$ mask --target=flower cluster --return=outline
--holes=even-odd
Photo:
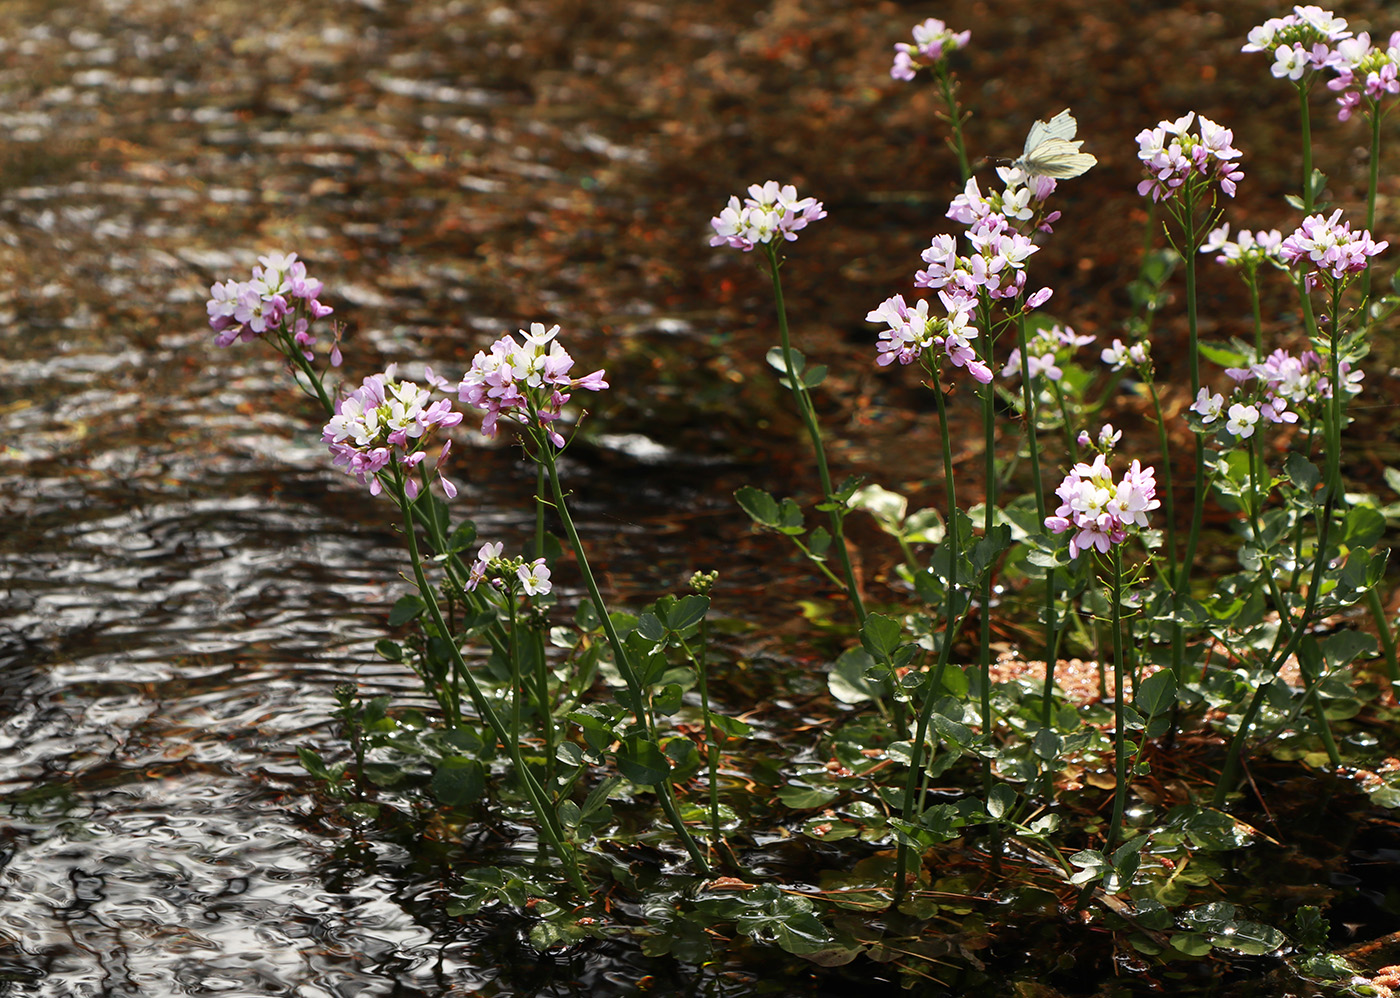
[[[1244,270],[1247,275],[1253,275],[1261,264],[1267,262],[1282,269],[1285,265],[1281,251],[1283,236],[1278,230],[1258,231],[1241,230],[1234,239],[1230,239],[1230,224],[1225,224],[1211,231],[1200,248],[1200,253],[1217,253],[1216,262]]]
[[[273,253],[260,257],[249,282],[230,281],[212,284],[207,307],[210,325],[217,334],[215,344],[226,347],[237,341],[250,341],[268,332],[286,328],[307,360],[314,356],[310,349],[316,341],[309,328],[312,321],[333,313],[333,309],[316,300],[323,286],[320,281],[307,276],[306,265],[294,254]],[[337,367],[341,361],[338,345],[332,348],[331,363]]]
[[[1338,91],[1338,119],[1346,121],[1365,99],[1376,103],[1385,96],[1400,94],[1400,31],[1391,34],[1387,46],[1383,48],[1371,45],[1369,33],[1364,33],[1337,43],[1330,65],[1338,75],[1328,83],[1329,90]]]
[[[502,557],[503,542],[487,542],[479,550],[477,559],[471,566],[465,588],[473,592],[484,580],[499,589],[513,588],[512,576],[526,595],[541,595],[549,593],[552,587],[550,570],[542,557],[529,562],[519,557],[508,559]]]
[[[1121,339],[1115,338],[1110,346],[1102,350],[1100,356],[1102,362],[1114,372],[1120,371],[1127,367],[1131,366],[1140,371],[1148,365],[1150,358],[1149,343],[1144,340],[1128,346]]]
[[[939,297],[947,314],[943,318],[930,316],[928,300],[922,298],[912,307],[908,306],[901,295],[895,295],[867,314],[867,321],[887,323],[888,328],[879,333],[877,364],[886,366],[897,360],[906,365],[919,358],[926,349],[941,347],[953,365],[966,368],[975,379],[984,384],[992,380],[992,371],[977,355],[970,341],[978,336],[977,328],[969,324],[969,313],[976,300],[950,295],[940,290]]]
[[[1141,467],[1135,459],[1120,481],[1115,483],[1104,453],[1099,453],[1092,464],[1077,463],[1056,490],[1062,503],[1054,515],[1046,517],[1045,524],[1054,534],[1074,530],[1069,545],[1071,558],[1077,558],[1082,551],[1092,548],[1104,554],[1127,537],[1130,527],[1148,527],[1147,513],[1161,505],[1155,497],[1154,469]]]
[[[521,330],[522,344],[509,334],[492,345],[489,352],[479,352],[456,388],[460,401],[487,412],[482,424],[482,433],[489,437],[496,435],[499,419],[504,416],[527,426],[536,425],[543,428],[554,446],[563,447],[566,441],[552,425],[560,417],[563,407],[571,397],[567,392],[576,387],[598,392],[608,387],[601,369],[581,378],[569,377],[574,361],[555,338],[561,329],[557,324],[547,330],[542,323],[533,323],[528,332]],[[446,388],[446,382],[436,381],[438,388]]]
[[[935,18],[929,18],[913,28],[914,44],[900,43],[895,44],[896,55],[890,72],[892,78],[905,81],[913,80],[918,70],[936,64],[950,52],[966,46],[970,40],[971,31],[951,32],[944,22]]]
[[[343,467],[363,485],[368,484],[371,494],[378,495],[382,490],[378,475],[397,455],[399,463],[408,468],[417,467],[425,458],[429,432],[433,426],[450,427],[462,422],[462,414],[453,410],[450,400],[430,401],[430,392],[413,382],[397,380],[395,364],[384,372],[366,377],[361,386],[335,403],[335,414],[325,426],[322,439],[329,447],[335,464]],[[451,481],[442,476],[441,468],[451,450],[449,440],[444,442],[435,466],[447,497],[454,498],[458,491]],[[404,483],[408,499],[416,498],[419,488],[416,478],[409,476]]]
[[[915,274],[915,286],[938,289],[951,286],[956,296],[975,298],[983,289],[992,298],[1007,298],[1019,295],[1025,284],[1024,264],[1028,257],[1039,249],[1029,237],[1013,230],[1004,215],[992,214],[978,219],[969,226],[966,235],[974,250],[967,256],[959,256],[955,238],[947,234],[936,235],[920,256],[930,267]]]
[[[975,177],[969,179],[963,192],[954,198],[945,216],[969,226],[994,214],[1009,220],[1030,223],[1029,227],[1048,233],[1053,232],[1052,225],[1061,217],[1058,211],[1044,213],[1041,206],[1056,189],[1057,182],[1051,178],[1037,175],[1029,177],[1019,170],[1001,167],[998,172],[1006,186],[1002,193],[990,192],[984,196]]]
[[[1056,324],[1039,331],[1027,343],[1027,359],[1025,367],[1029,377],[1043,376],[1052,381],[1059,381],[1063,376],[1063,369],[1058,365],[1065,361],[1080,347],[1094,342],[1094,336],[1082,336],[1075,333],[1073,329]],[[1016,347],[1001,372],[1003,378],[1018,376],[1022,370],[1022,360],[1020,348]]]
[[[1225,373],[1236,383],[1229,400],[1222,394],[1203,387],[1189,410],[1198,416],[1197,429],[1204,431],[1223,418],[1226,432],[1243,439],[1249,438],[1265,423],[1297,423],[1300,411],[1314,410],[1333,394],[1320,355],[1310,350],[1296,356],[1280,348],[1263,360],[1242,368],[1228,368]],[[1344,391],[1349,395],[1359,394],[1364,373],[1344,361],[1339,366]]]
[[[1326,273],[1335,281],[1341,281],[1366,269],[1370,257],[1378,254],[1388,246],[1388,241],[1375,242],[1367,229],[1353,234],[1349,223],[1339,221],[1343,211],[1337,209],[1328,218],[1318,214],[1308,216],[1296,231],[1282,241],[1279,256],[1289,265],[1304,265],[1307,269],[1305,284],[1310,290],[1315,284],[1319,273]]]
[[[1232,197],[1243,174],[1234,161],[1242,154],[1232,146],[1233,132],[1194,112],[1189,113],[1173,122],[1161,121],[1155,129],[1144,129],[1136,138],[1139,145],[1138,158],[1143,162],[1148,176],[1138,184],[1138,195],[1151,195],[1155,202],[1172,198],[1192,181],[1203,184],[1217,184],[1222,192]],[[1197,132],[1189,131],[1194,121],[1198,122]]]
[[[727,205],[718,216],[710,220],[716,234],[710,240],[710,246],[727,245],[747,252],[762,244],[769,244],[777,237],[794,242],[797,233],[809,223],[827,217],[822,203],[813,198],[798,198],[794,185],[780,185],[774,180],[763,185],[753,184],[748,189],[748,196],[741,205],[738,196],[731,196]]]
[[[1270,72],[1276,77],[1297,81],[1307,72],[1321,70],[1332,64],[1334,57],[1333,46],[1352,36],[1346,21],[1314,5],[1294,6],[1294,13],[1278,18],[1271,18],[1248,33],[1247,42],[1241,49],[1245,52],[1270,52],[1275,60]]]

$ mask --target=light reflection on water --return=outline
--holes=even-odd
[[[208,284],[246,272],[258,251],[300,250],[349,327],[347,377],[356,380],[392,360],[456,371],[501,332],[556,313],[581,364],[652,373],[651,351],[715,357],[598,404],[616,434],[568,456],[584,536],[598,545],[605,583],[624,594],[655,595],[700,568],[720,567],[748,612],[774,596],[762,574],[774,548],[752,538],[731,501],[735,464],[706,454],[763,455],[747,438],[723,438],[772,392],[752,397],[726,352],[733,323],[696,290],[700,265],[646,261],[682,245],[703,259],[703,209],[668,250],[638,228],[634,204],[668,142],[634,99],[651,85],[645,71],[622,77],[589,54],[569,73],[566,42],[506,5],[487,10],[451,2],[280,5],[111,0],[67,7],[23,2],[0,10],[0,503],[0,955],[0,993],[30,995],[274,995],[631,994],[645,970],[627,950],[536,956],[511,927],[436,915],[443,874],[401,843],[359,848],[343,823],[324,812],[295,756],[299,743],[336,751],[327,717],[335,684],[354,677],[364,693],[414,697],[413,678],[373,655],[390,604],[405,591],[398,546],[382,509],[331,468],[316,440],[316,410],[294,395],[276,358],[252,345],[216,350],[203,323]],[[515,451],[461,440],[458,482],[484,536],[523,537],[530,480]],[[632,34],[666,30],[639,4],[578,44],[607,52],[620,23]]]

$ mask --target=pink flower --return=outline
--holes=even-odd
[[[727,205],[718,216],[711,219],[711,225],[715,232],[710,241],[711,246],[727,245],[748,252],[758,245],[771,243],[778,238],[789,241],[797,240],[796,233],[811,222],[827,217],[823,205],[814,198],[799,198],[793,185],[780,185],[774,180],[762,185],[754,184],[748,188],[748,196],[741,205],[737,196],[731,196]]]
[[[1154,468],[1143,468],[1135,459],[1120,481],[1115,483],[1104,453],[1099,453],[1091,464],[1077,463],[1056,490],[1061,502],[1054,515],[1046,517],[1045,524],[1054,534],[1074,530],[1069,543],[1071,558],[1077,558],[1082,551],[1092,549],[1105,553],[1128,537],[1129,528],[1141,529],[1148,526],[1147,513],[1159,507],[1161,502],[1155,498]],[[1108,436],[1112,436],[1111,428],[1107,427]]]
[[[522,425],[542,427],[555,447],[563,447],[566,441],[551,425],[560,418],[563,407],[571,397],[567,390],[579,388],[598,392],[609,387],[602,369],[579,378],[570,377],[574,361],[556,339],[561,327],[555,325],[547,329],[542,323],[532,323],[529,331],[518,331],[523,343],[508,335],[492,344],[488,352],[479,352],[457,387],[460,402],[486,411],[481,430],[489,438],[497,432],[499,419],[504,416]]]
[[[896,55],[891,71],[892,78],[900,80],[912,80],[918,70],[935,64],[945,57],[947,53],[967,45],[971,34],[969,30],[955,33],[949,30],[944,22],[935,18],[929,18],[913,28],[914,44],[900,43],[895,44]]]
[[[397,455],[400,464],[409,470],[417,467],[426,457],[425,447],[434,427],[453,427],[462,421],[462,414],[453,410],[450,401],[430,402],[429,392],[412,382],[396,380],[396,367],[392,366],[384,372],[365,378],[361,386],[335,402],[335,413],[323,428],[323,440],[332,452],[334,464],[343,468],[376,496],[383,490],[378,475]],[[450,447],[445,442],[435,466],[449,499],[456,495],[456,488],[440,472]],[[418,496],[418,480],[410,474],[405,481],[405,491],[410,501]]]

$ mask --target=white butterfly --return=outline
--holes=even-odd
[[[1078,123],[1067,108],[1047,122],[1037,120],[1032,126],[1026,140],[1023,155],[1011,163],[1011,167],[1029,175],[1062,179],[1080,176],[1097,163],[1096,156],[1079,151],[1083,141],[1074,139]]]

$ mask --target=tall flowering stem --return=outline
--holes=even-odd
[[[405,536],[416,584],[434,627],[449,649],[454,669],[463,679],[478,715],[486,722],[508,755],[534,812],[541,832],[564,865],[566,874],[581,898],[590,892],[579,870],[576,858],[547,794],[521,756],[519,742],[491,705],[465,661],[439,606],[435,589],[426,578],[418,545],[412,508],[414,501],[408,494],[408,484],[399,465],[393,465],[391,493],[401,509]]]
[[[810,393],[809,372],[799,367],[791,344],[788,321],[780,276],[781,263],[778,246],[781,241],[796,241],[797,233],[810,223],[826,216],[822,203],[813,198],[798,198],[795,187],[770,181],[762,185],[751,185],[743,202],[733,195],[724,210],[710,221],[715,233],[710,240],[712,246],[726,245],[747,252],[760,247],[767,262],[773,288],[780,336],[780,351],[784,372],[798,412],[811,440],[823,495],[823,505],[829,513],[834,548],[843,571],[845,591],[860,625],[864,625],[866,613],[844,538],[843,522],[846,505],[834,495],[823,439]]]
[[[1147,513],[1159,508],[1153,467],[1142,468],[1137,459],[1116,483],[1108,466],[1106,454],[1100,452],[1092,464],[1077,463],[1056,491],[1062,502],[1055,514],[1045,519],[1045,525],[1054,533],[1071,532],[1068,549],[1072,559],[1089,550],[1111,556],[1112,572],[1110,595],[1115,687],[1115,766],[1116,780],[1113,815],[1108,836],[1108,849],[1112,850],[1120,834],[1127,789],[1124,654],[1122,635],[1122,572],[1121,545],[1129,535],[1148,527]],[[1112,447],[1112,434],[1100,435],[1101,446]]]
[[[971,606],[970,600],[964,600],[959,608],[958,592],[959,538],[952,449],[945,402],[936,361],[929,357],[925,362],[938,411],[945,484],[949,514],[944,541],[949,551],[949,577],[947,585],[946,624],[935,668],[924,691],[911,748],[911,757],[906,779],[902,818],[911,824],[920,812],[923,795],[920,791],[920,778],[924,770],[923,756],[933,710],[950,658],[953,642]],[[908,881],[910,853],[907,843],[902,837],[897,844],[894,894],[896,902],[903,897]]]
[[[1216,214],[1216,190],[1232,198],[1243,173],[1236,163],[1241,153],[1233,147],[1233,132],[1191,111],[1175,121],[1161,121],[1155,129],[1145,129],[1137,136],[1139,155],[1148,176],[1138,184],[1138,193],[1166,206],[1175,219],[1183,241],[1177,251],[1184,257],[1188,322],[1188,362],[1193,396],[1200,391],[1196,276],[1195,259],[1204,234],[1213,226]],[[1173,574],[1173,590],[1177,598],[1188,589],[1203,521],[1206,488],[1204,442],[1198,434],[1195,443],[1194,491],[1190,530],[1179,572]],[[1179,623],[1173,623],[1173,667],[1178,683],[1184,680],[1184,642]],[[1199,217],[1202,206],[1206,208],[1204,219]]]
[[[1114,734],[1115,786],[1111,821],[1107,838],[1105,852],[1111,852],[1117,844],[1121,834],[1128,783],[1126,759],[1126,730],[1125,705],[1127,693],[1124,671],[1124,654],[1122,626],[1122,558],[1119,544],[1112,547],[1112,573],[1110,591],[1111,622],[1114,668],[1114,706],[1115,728]]]
[[[948,63],[948,54],[967,45],[971,36],[971,31],[953,32],[941,19],[929,18],[912,28],[914,43],[901,42],[895,45],[896,54],[890,73],[892,79],[912,81],[919,70],[931,67],[939,82],[940,90],[946,109],[946,117],[952,127],[953,135],[949,143],[958,157],[962,180],[964,184],[972,175],[962,130],[963,113],[959,106],[956,94],[956,83]]]
[[[524,431],[532,458],[543,467],[554,503],[587,589],[600,618],[617,667],[628,688],[631,709],[647,740],[660,747],[648,692],[637,673],[613,621],[589,565],[586,552],[570,514],[557,470],[556,451],[568,443],[558,428],[565,404],[577,388],[596,391],[608,388],[602,369],[578,378],[572,376],[573,359],[558,342],[559,326],[548,328],[535,322],[528,331],[519,331],[520,341],[509,335],[495,342],[488,352],[480,352],[456,389],[462,402],[486,412],[481,429],[486,436],[495,435],[502,419],[517,424]],[[708,873],[708,864],[677,810],[669,775],[654,784],[664,812],[699,871]]]
[[[560,518],[587,590],[596,608],[619,671],[627,685],[635,718],[651,741],[657,741],[654,719],[648,707],[649,697],[633,666],[625,645],[615,626],[588,562],[584,547],[568,509],[567,501],[560,480],[553,450],[541,440],[535,439],[536,458],[544,465],[554,500],[556,513]],[[668,819],[699,872],[708,876],[709,866],[704,855],[678,812],[670,779],[666,777],[656,784],[657,796]]]
[[[835,499],[821,432],[809,389],[795,366],[780,275],[781,264],[776,247],[771,242],[764,245],[774,292],[782,356],[789,387],[812,444],[824,500],[831,507],[829,513],[834,549],[842,568],[847,594],[860,625],[864,624],[866,613],[844,537],[844,516],[845,504]]]

